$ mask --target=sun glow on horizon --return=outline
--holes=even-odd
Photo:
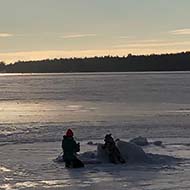
[[[71,51],[58,50],[38,51],[34,51],[18,52],[4,53],[0,53],[0,60],[6,63],[7,64],[13,63],[19,61],[33,61],[38,60],[53,59],[58,58],[56,59],[63,58],[83,58],[87,57],[104,56],[127,56],[128,54],[139,55],[161,54],[169,53],[173,53],[186,52],[187,50],[181,48],[181,49],[176,48],[171,51],[167,49],[157,49],[150,46],[150,48],[142,50],[141,48],[137,49],[131,49],[133,48],[125,49],[109,49],[103,50],[105,49],[95,50],[78,50],[80,51],[75,50]]]

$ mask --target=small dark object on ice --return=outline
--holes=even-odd
[[[90,141],[86,144],[91,145],[93,145],[93,143],[94,142]]]
[[[154,145],[158,146],[162,146],[162,141],[157,141],[153,142]]]

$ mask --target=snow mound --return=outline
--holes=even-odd
[[[136,145],[135,143],[123,141],[121,140],[117,140],[116,142],[116,146],[117,146],[123,158],[126,162],[128,164],[142,163],[151,164],[170,164],[179,162],[181,159],[166,155],[162,155],[158,154],[147,153],[143,150],[141,146]],[[105,163],[109,163],[109,159],[107,154],[106,151],[102,147],[103,144],[98,144],[97,146],[97,150],[93,151],[89,151],[82,153],[78,154],[77,156],[80,160],[86,164],[94,164]],[[64,156],[60,155],[53,161],[58,162],[64,162],[63,157]]]
[[[127,164],[134,163],[138,163],[157,164],[168,164],[176,162],[179,162],[181,159],[166,155],[155,154],[147,153],[141,148],[142,147],[135,144],[135,143],[118,140],[116,142],[116,146],[117,146],[122,156],[126,161]],[[102,147],[103,144],[99,144],[97,147],[97,158],[103,162],[105,163],[109,162],[109,160],[108,156],[105,151]]]
[[[140,146],[146,146],[152,144],[154,144],[156,146],[162,146],[163,148],[162,141],[159,141],[149,142],[147,138],[145,137],[140,136],[135,138],[134,138],[129,141],[130,142]]]

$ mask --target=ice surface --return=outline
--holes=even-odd
[[[167,72],[162,73],[126,73],[62,74],[29,74],[0,75],[0,189],[4,190],[27,189],[51,190],[64,189],[72,190],[77,189],[101,189],[134,190],[138,189],[147,190],[181,190],[190,189],[190,144],[189,140],[190,132],[189,124],[190,104],[189,100],[190,88],[189,84],[190,78],[189,72]],[[152,142],[159,140],[163,141],[163,146],[159,147],[152,144],[142,148],[127,146],[120,147],[123,152],[131,155],[131,162],[123,165],[116,165],[107,163],[101,164],[87,164],[84,169],[69,170],[65,168],[63,163],[56,163],[52,161],[61,153],[61,139],[67,128],[72,128],[75,134],[76,140],[81,143],[81,158],[92,158],[96,151],[96,143],[102,143],[106,133],[112,133],[113,137],[126,141],[139,136],[146,137]],[[140,162],[142,157],[154,162]],[[91,146],[86,143],[90,141],[94,142]],[[133,162],[135,158],[139,158],[138,162]]]
[[[82,169],[67,169],[64,167],[64,163],[56,163],[52,161],[60,152],[60,144],[55,142],[49,143],[19,144],[11,145],[7,145],[0,147],[1,155],[1,166],[2,170],[0,172],[1,177],[0,186],[1,189],[30,189],[28,188],[37,189],[59,189],[63,188],[74,189],[94,189],[99,188],[112,189],[116,188],[121,189],[129,188],[128,189],[142,188],[151,189],[171,189],[176,187],[189,188],[189,172],[190,160],[180,160],[173,162],[173,160],[168,160],[173,158],[179,154],[178,149],[172,148],[172,145],[168,145],[164,148],[154,146],[146,147],[146,152],[148,152],[157,149],[156,152],[164,156],[158,156],[154,153],[153,159],[164,158],[169,162],[149,163],[128,163],[120,165],[116,165],[107,163],[97,164],[88,164]],[[95,154],[96,146],[91,145],[87,145],[87,142],[81,142],[81,154],[83,153],[84,158],[92,158],[93,151]],[[189,151],[181,145],[177,145],[185,152],[188,156]],[[171,148],[174,152],[170,152]],[[185,155],[181,155],[182,158]],[[178,186],[180,182],[181,186]]]

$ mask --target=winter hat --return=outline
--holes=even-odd
[[[72,137],[73,135],[73,131],[70,129],[68,129],[66,133],[67,138],[68,137]]]

